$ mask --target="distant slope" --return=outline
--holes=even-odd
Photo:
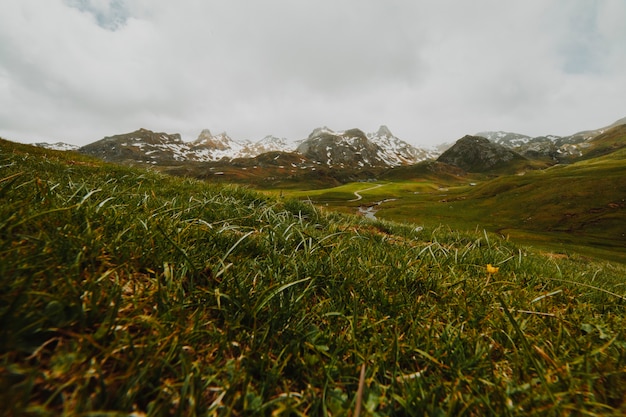
[[[429,160],[418,163],[413,165],[397,167],[387,170],[379,176],[380,180],[388,181],[409,180],[414,179],[440,181],[466,181],[467,173],[462,169],[456,166],[450,165],[442,162]]]
[[[613,127],[596,136],[588,142],[588,147],[585,148],[582,159],[589,159],[615,152],[626,147],[626,124],[621,124]]]
[[[551,135],[532,137],[516,133],[499,131],[495,132],[491,131],[477,133],[476,136],[484,137],[495,143],[502,145],[511,149],[526,157],[533,159],[538,159],[551,160],[555,163],[570,163],[580,159],[597,156],[601,154],[597,151],[593,151],[593,143],[595,139],[616,128],[626,125],[626,118],[622,118],[605,127],[582,131],[566,136],[559,136]],[[589,151],[593,152],[588,157],[586,156]]]

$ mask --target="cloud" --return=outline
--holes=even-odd
[[[129,17],[129,10],[127,6],[127,3],[122,0],[65,0],[66,4],[83,12],[89,13],[93,16],[100,27],[111,30],[115,30],[124,25]]]
[[[17,140],[61,140],[83,144],[111,134],[126,132],[141,127],[183,134],[184,139],[194,139],[201,129],[226,130],[235,138],[260,139],[268,133],[300,140],[321,124],[338,129],[357,127],[371,131],[386,123],[397,136],[415,144],[453,141],[466,134],[496,128],[530,134],[567,134],[609,123],[624,116],[623,103],[626,29],[620,20],[626,12],[623,1],[543,0],[516,2],[443,0],[438,2],[394,0],[385,1],[329,0],[310,1],[270,0],[262,2],[180,0],[5,0],[0,18],[0,135]]]

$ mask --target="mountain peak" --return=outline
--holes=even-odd
[[[381,125],[376,133],[377,136],[394,136],[387,126],[385,125]]]
[[[199,135],[199,139],[201,137],[214,137],[209,129],[203,129]]]
[[[207,147],[213,150],[224,151],[234,148],[235,142],[224,132],[216,135],[212,135],[209,129],[203,129],[196,140],[193,143],[194,146],[202,146]]]
[[[324,127],[319,127],[313,130],[308,137],[309,138],[313,138],[319,136],[323,134],[339,135],[343,132],[336,132],[326,126],[322,126]]]

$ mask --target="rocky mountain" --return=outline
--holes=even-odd
[[[314,129],[307,139],[301,142],[296,151],[308,158],[320,164],[332,167],[343,167],[356,164],[361,167],[384,166],[386,163],[382,156],[382,149],[376,144],[369,140],[364,132],[358,129],[352,129],[344,131],[336,132],[326,127]]]
[[[269,135],[256,142],[248,142],[244,147],[238,156],[239,157],[244,157],[251,158],[269,152],[293,152],[295,149],[295,144],[291,143],[284,138],[280,138],[270,135]]]
[[[129,133],[107,137],[83,147],[79,151],[108,161],[157,165],[190,162],[199,162],[232,161],[236,159],[251,158],[270,152],[295,153],[302,156],[313,164],[335,167],[361,168],[368,167],[391,167],[415,163],[433,157],[436,153],[418,149],[395,137],[386,126],[382,126],[376,133],[366,134],[358,129],[336,132],[325,127],[316,129],[305,139],[296,144],[283,138],[268,136],[256,142],[246,141],[237,141],[228,136],[225,132],[215,135],[207,129],[203,130],[194,142],[184,142],[178,134],[157,133],[146,129],[142,129]]]
[[[598,129],[582,131],[568,136],[560,136],[552,135],[533,137],[517,133],[498,131],[489,131],[476,133],[475,136],[485,137],[492,142],[507,147],[528,158],[549,158],[556,162],[567,162],[582,157],[595,138],[613,128],[626,124],[626,118],[622,118],[608,126]]]
[[[110,162],[131,162],[152,164],[191,160],[198,160],[203,154],[192,150],[192,145],[183,142],[179,134],[158,133],[143,128],[133,132],[107,137],[80,148],[79,152],[91,155]]]
[[[392,134],[386,125],[382,125],[377,132],[367,134],[368,139],[378,145],[383,151],[382,156],[386,161],[389,166],[410,165],[428,159],[435,159],[440,153],[434,149],[428,150],[414,147],[406,142],[401,140]]]
[[[225,132],[215,135],[211,134],[210,130],[206,129],[201,131],[198,137],[191,145],[190,149],[192,153],[188,155],[187,159],[197,161],[212,161],[224,158],[231,158],[239,155],[246,147],[248,143],[241,143],[234,140]]]
[[[416,148],[394,136],[386,126],[381,126],[377,132],[368,134],[359,129],[351,129],[344,131],[334,131],[326,127],[316,128],[295,150],[309,159],[330,167],[341,167],[350,166],[363,168],[368,167],[393,167],[402,165],[413,164],[432,157],[434,153]]]
[[[523,161],[526,159],[514,151],[502,145],[493,142],[484,137],[467,135],[460,139],[450,148],[440,155],[437,161],[458,167],[468,172],[473,172],[478,173],[506,167],[518,161]]]
[[[111,162],[126,162],[154,164],[167,164],[185,162],[210,162],[225,159],[256,156],[260,153],[286,149],[286,141],[277,138],[267,137],[255,143],[247,141],[242,142],[233,140],[226,132],[214,135],[208,129],[202,130],[197,139],[192,142],[184,142],[179,134],[169,134],[161,132],[154,132],[143,128],[133,132],[107,137],[80,148],[80,152],[92,155]]]
[[[508,147],[512,148],[526,144],[527,142],[533,138],[529,136],[517,133],[501,131],[488,131],[476,133],[475,136],[483,137],[495,143]]]

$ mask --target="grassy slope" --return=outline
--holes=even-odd
[[[406,221],[435,227],[442,224],[461,229],[485,229],[510,236],[520,241],[555,251],[572,251],[626,263],[626,183],[623,179],[626,165],[626,149],[620,149],[609,154],[569,165],[529,171],[522,175],[504,175],[494,178],[478,175],[464,177],[436,174],[424,169],[414,169],[400,175],[388,176],[389,182],[377,182],[385,185],[362,193],[363,199],[355,202],[353,192],[370,188],[373,184],[355,183],[324,190],[311,190],[288,194],[301,198],[306,196],[317,202],[348,212],[354,212],[356,207],[388,199],[397,199],[379,206],[378,217],[391,220]]]
[[[97,411],[142,415],[237,415],[248,414],[351,415],[358,405],[369,415],[491,415],[566,414],[576,409],[599,416],[626,413],[626,329],[624,267],[614,264],[544,257],[483,232],[473,234],[385,222],[373,222],[323,211],[296,200],[279,200],[238,187],[165,177],[155,173],[101,164],[77,155],[44,150],[0,141],[0,413],[7,415],[84,414]]]

